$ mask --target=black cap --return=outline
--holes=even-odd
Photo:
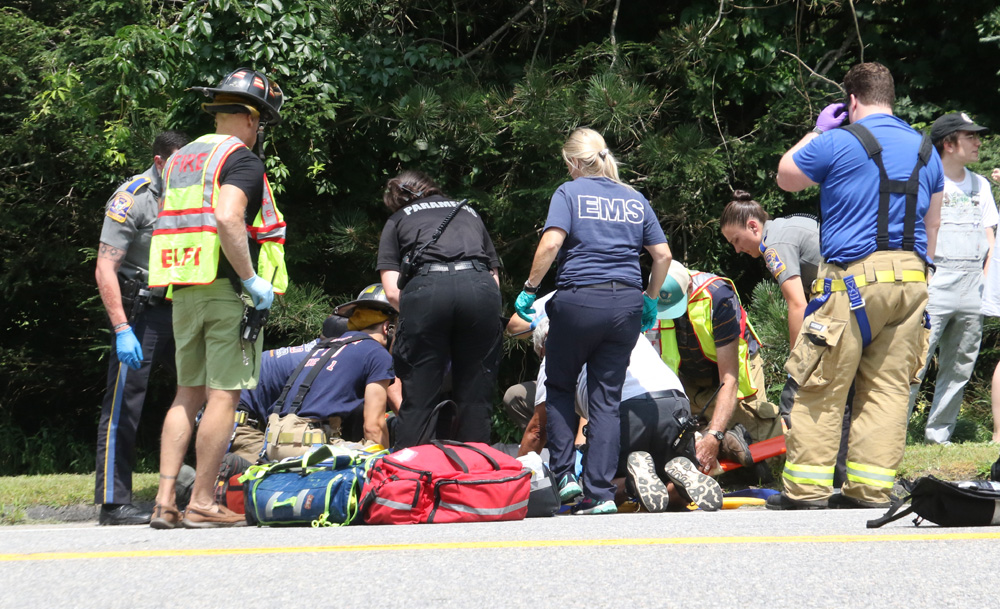
[[[959,131],[978,132],[987,131],[988,128],[978,125],[964,112],[946,114],[935,120],[931,127],[930,136],[933,143],[938,144],[947,136]]]

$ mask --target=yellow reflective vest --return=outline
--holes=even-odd
[[[199,138],[176,152],[168,160],[163,176],[164,198],[161,210],[154,224],[150,250],[149,283],[151,287],[174,285],[198,285],[212,283],[217,277],[221,247],[214,210],[220,193],[219,174],[226,159],[236,150],[246,146],[238,137],[211,134]],[[256,274],[272,282],[275,293],[284,293],[289,282],[284,260],[285,225],[282,214],[276,207],[268,180],[265,174],[261,207],[252,225],[246,226],[248,236],[260,245]]]
[[[717,365],[717,356],[712,321],[713,299],[716,287],[725,283],[733,290],[739,305],[739,298],[734,285],[731,280],[709,273],[691,271],[692,291],[688,303],[687,314],[704,357]],[[760,344],[741,304],[739,308],[739,322],[740,334],[738,350],[738,399],[744,399],[757,394],[758,388],[753,385],[749,362],[749,351],[748,336],[752,336]],[[681,359],[677,341],[675,325],[673,319],[661,319],[657,328],[649,332],[654,343],[658,342],[662,359],[674,372],[679,374]]]

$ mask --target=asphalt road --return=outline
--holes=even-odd
[[[800,512],[773,512],[754,507],[715,513],[623,514],[608,516],[563,516],[506,523],[328,528],[193,530],[156,531],[146,527],[98,527],[92,524],[0,527],[0,608],[67,607],[306,608],[531,607],[682,607],[687,608],[868,607],[879,608],[996,607],[1000,598],[995,569],[1000,562],[1000,528],[945,529],[926,524],[914,528],[910,517],[876,530],[866,530],[865,520],[882,515],[879,510]]]

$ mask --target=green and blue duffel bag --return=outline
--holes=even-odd
[[[352,523],[358,515],[358,501],[366,470],[376,460],[388,452],[384,450],[373,453],[352,449],[323,445],[301,457],[288,458],[281,461],[250,467],[240,479],[244,484],[245,511],[248,524],[262,526],[310,525],[314,527],[347,525]]]

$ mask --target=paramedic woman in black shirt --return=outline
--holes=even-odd
[[[407,252],[413,252],[428,242],[460,201],[449,197],[423,172],[408,170],[388,181],[383,200],[392,213],[381,234],[377,265],[388,300],[400,313],[393,354],[395,372],[402,382],[403,397],[396,432],[395,448],[403,448],[426,442],[436,423],[434,412],[447,366],[452,365],[453,399],[458,406],[451,439],[489,443],[493,394],[502,344],[501,309],[498,274],[499,260],[491,239],[478,213],[468,203],[460,208],[434,244],[426,248],[414,267],[411,280],[401,290],[397,288],[401,261]]]

